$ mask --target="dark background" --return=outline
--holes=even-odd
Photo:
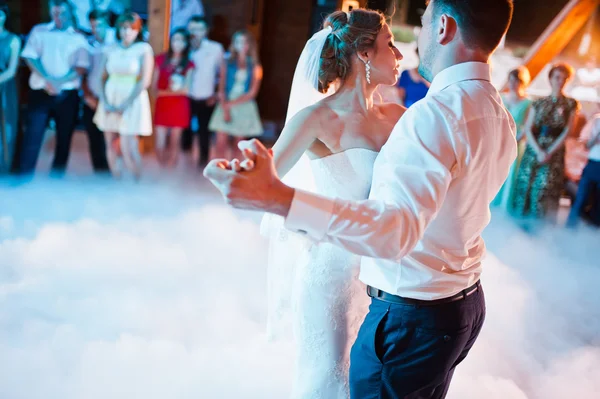
[[[514,0],[514,13],[512,25],[507,35],[507,40],[525,44],[530,44],[534,42],[554,18],[568,2],[568,0]],[[408,19],[408,23],[414,25],[419,25],[420,10],[425,9],[425,0],[410,0]]]

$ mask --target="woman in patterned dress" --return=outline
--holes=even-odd
[[[580,106],[575,99],[567,97],[564,93],[564,88],[567,82],[572,78],[574,70],[569,64],[561,63],[552,67],[549,74],[550,84],[552,88],[552,95],[533,101],[525,127],[525,132],[527,139],[527,146],[517,176],[512,211],[515,216],[526,218],[539,219],[554,215],[558,209],[560,197],[564,186],[565,172],[565,141],[574,125]]]

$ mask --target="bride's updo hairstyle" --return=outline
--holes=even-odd
[[[334,12],[328,16],[324,24],[324,28],[331,27],[332,31],[325,43],[321,55],[319,74],[319,91],[323,93],[327,92],[331,84],[339,79],[343,81],[350,73],[352,68],[352,57],[357,53],[373,48],[378,34],[385,23],[385,17],[380,12],[362,9],[355,9],[348,13],[341,11]]]

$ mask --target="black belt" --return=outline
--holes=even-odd
[[[371,297],[386,302],[422,306],[434,306],[454,302],[463,299],[479,290],[481,286],[480,280],[476,282],[476,283],[469,287],[450,297],[433,300],[421,300],[403,297],[391,294],[373,287],[367,285],[367,294]]]

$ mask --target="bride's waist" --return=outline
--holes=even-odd
[[[323,243],[315,243],[310,246],[308,257],[310,262],[315,263],[325,263],[332,264],[335,268],[336,264],[343,268],[350,267],[360,267],[361,257],[351,253],[346,250],[329,243],[321,242]]]

